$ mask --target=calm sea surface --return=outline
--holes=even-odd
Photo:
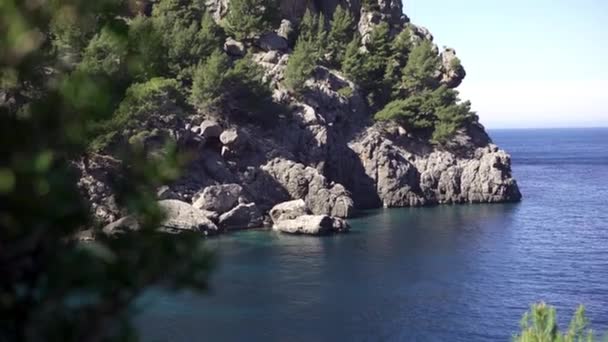
[[[138,324],[144,341],[506,341],[517,331],[519,319],[530,303],[542,300],[557,306],[561,324],[565,325],[578,303],[585,304],[595,330],[608,331],[608,129],[571,129],[567,130],[500,130],[491,132],[493,140],[512,155],[514,172],[525,198],[520,204],[445,206],[430,208],[379,210],[352,221],[353,233],[322,238],[280,235],[269,231],[248,231],[210,240],[209,244],[220,256],[220,267],[212,279],[212,291],[209,295],[149,293],[140,302]]]

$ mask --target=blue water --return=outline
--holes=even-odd
[[[212,292],[206,296],[189,293],[173,294],[151,293],[141,301],[138,323],[144,341],[475,341],[508,341],[517,330],[519,319],[530,303],[542,300],[557,306],[561,324],[565,325],[578,303],[584,303],[595,330],[608,331],[608,129],[574,129],[570,130],[503,130],[490,132],[495,142],[512,154],[514,173],[525,199],[519,204],[445,206],[431,208],[379,210],[352,221],[352,234],[319,238],[281,235],[266,231],[249,231],[210,240],[209,244],[220,256],[220,267],[212,279]]]

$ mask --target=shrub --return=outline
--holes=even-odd
[[[277,20],[278,8],[275,0],[231,0],[228,14],[225,20],[225,28],[228,33],[238,40],[248,39],[260,34],[271,29]]]
[[[412,130],[417,130],[423,133],[428,133],[432,132],[431,138],[431,142],[438,144],[443,144],[449,141],[459,129],[465,124],[467,120],[475,120],[475,115],[471,111],[470,102],[460,102],[458,98],[458,93],[454,90],[442,86],[434,91],[428,90],[413,94],[403,99],[393,101],[388,104],[374,116],[376,120],[393,120],[405,127]]]
[[[118,132],[130,126],[137,120],[141,119],[143,115],[149,114],[154,110],[169,103],[177,105],[181,104],[183,100],[179,91],[179,82],[173,79],[158,78],[154,78],[146,82],[133,84],[127,89],[125,97],[111,118],[104,121],[92,123],[89,128],[89,133],[93,141],[90,147],[94,150],[99,150],[104,148]]]

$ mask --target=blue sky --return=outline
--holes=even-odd
[[[430,29],[439,47],[446,46],[455,48],[469,74],[460,88],[462,98],[471,100],[484,125],[491,128],[548,127],[579,127],[608,126],[608,0],[404,0],[404,11],[413,23]]]

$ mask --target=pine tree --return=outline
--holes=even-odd
[[[238,40],[248,39],[272,29],[277,19],[277,15],[278,7],[275,0],[231,0],[228,14],[225,20],[225,28],[228,33]]]
[[[317,17],[313,15],[309,8],[307,9],[299,25],[298,31],[299,31],[298,35],[298,39],[300,40],[313,41],[315,38],[317,27],[318,26]]]
[[[191,94],[191,102],[196,106],[203,108],[211,107],[221,102],[227,78],[227,74],[230,68],[230,59],[221,51],[216,49],[204,63],[199,64],[194,73],[193,78],[193,82]]]
[[[355,35],[348,45],[347,45],[342,64],[342,72],[354,82],[362,86],[365,74],[363,69],[364,55],[360,50],[361,45],[360,44],[361,39],[357,33]]]
[[[419,92],[425,89],[437,89],[439,86],[436,73],[439,68],[440,62],[439,56],[433,48],[432,42],[424,40],[412,50],[408,58],[408,61],[402,72],[402,78],[401,85],[403,89],[410,93]]]
[[[220,48],[223,41],[222,30],[205,10],[203,6],[199,1],[189,0],[163,0],[154,7],[152,15],[156,30],[162,35],[164,44],[167,50],[168,67],[172,75],[187,79],[191,77],[193,67],[210,55],[213,50]]]
[[[347,46],[353,37],[353,28],[354,22],[349,11],[344,10],[342,6],[338,6],[335,11],[331,23],[331,28],[328,37],[328,52],[330,65],[340,66],[344,58]]]
[[[287,86],[296,92],[300,92],[304,89],[304,85],[306,81],[311,75],[314,70],[316,64],[317,52],[312,41],[305,39],[299,39],[292,54],[289,59],[285,73],[285,81]]]
[[[129,67],[131,72],[138,81],[142,81],[157,76],[162,75],[166,73],[166,50],[163,43],[162,35],[158,33],[151,19],[142,16],[138,16],[130,22],[128,35],[129,47]]]

